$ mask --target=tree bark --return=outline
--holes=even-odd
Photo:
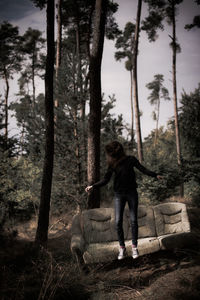
[[[38,223],[35,241],[36,245],[47,247],[48,235],[49,218],[50,204],[52,182],[53,165],[54,151],[54,104],[53,97],[54,91],[53,86],[54,64],[54,55],[55,51],[54,46],[54,12],[55,10],[54,5],[54,0],[48,0],[47,3],[47,55],[46,62],[45,85],[45,113],[46,129],[45,152],[42,181],[41,194]]]
[[[157,110],[156,125],[155,135],[154,144],[154,148],[156,146],[158,138],[158,128],[159,122],[160,108],[160,97],[158,100],[157,106]]]
[[[36,53],[36,49],[35,51],[36,45],[36,41],[34,44],[34,49],[32,57],[32,82],[33,98],[33,117],[35,113],[35,104],[36,96],[35,89],[36,91],[35,86],[35,69]]]
[[[61,10],[62,0],[57,0],[57,37],[56,54],[56,80],[58,77],[58,72],[61,62],[61,49],[62,33],[62,14]]]
[[[141,135],[140,116],[139,108],[138,93],[137,73],[137,64],[138,48],[139,38],[140,20],[141,16],[142,0],[138,0],[137,15],[135,31],[134,40],[133,60],[133,78],[134,96],[134,100],[135,118],[136,126],[137,144],[138,158],[141,163],[143,160],[143,154],[142,139]]]
[[[62,0],[57,0],[57,35],[56,53],[56,71],[55,69],[56,82],[58,79],[58,73],[61,62],[61,52],[62,34],[62,12],[61,10]],[[58,99],[55,99],[54,104],[55,108],[58,108],[59,104]],[[56,125],[57,122],[57,115],[55,112],[54,121]]]
[[[131,143],[133,147],[134,141],[134,115],[133,100],[133,79],[132,70],[130,71],[131,87],[130,93],[131,107]]]
[[[101,103],[102,99],[101,90],[101,66],[103,50],[105,29],[105,25],[107,4],[107,0],[96,0],[94,28],[92,48],[90,56],[89,76],[90,80],[90,110],[88,126],[88,181],[90,185],[99,180],[100,178],[100,140],[101,118]],[[100,207],[100,192],[98,188],[89,194],[88,201],[88,208]]]
[[[177,98],[177,90],[176,71],[176,48],[177,50],[176,41],[176,29],[175,10],[175,4],[173,0],[172,2],[172,48],[172,71],[173,91],[174,110],[175,124],[175,130],[176,142],[177,158],[177,162],[179,167],[181,168],[182,164],[181,157],[181,152],[180,137],[179,126],[178,117]],[[181,184],[180,189],[180,196],[183,197],[184,193],[184,188],[183,184]]]
[[[9,88],[9,82],[6,69],[4,69],[4,75],[6,87],[5,92],[5,105],[4,103],[5,111],[5,140],[6,146],[7,148],[8,138],[8,99],[10,86]]]

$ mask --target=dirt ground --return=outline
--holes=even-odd
[[[74,259],[72,258],[70,248],[70,232],[71,220],[70,216],[64,216],[59,219],[51,219],[48,249],[43,252],[40,256],[36,255],[33,244],[36,223],[32,220],[31,222],[18,225],[15,229],[19,234],[15,237],[10,238],[6,237],[1,238],[0,259],[1,268],[0,279],[0,300],[39,299],[65,299],[111,300],[129,300],[133,299],[142,300],[192,300],[200,299],[200,209],[196,208],[189,208],[188,211],[192,231],[195,235],[197,241],[195,245],[189,249],[176,249],[173,251],[161,251],[153,254],[140,257],[136,260],[128,257],[122,261],[114,261],[104,264],[89,265],[86,269],[80,271]]]

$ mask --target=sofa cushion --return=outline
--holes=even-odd
[[[83,255],[84,262],[87,264],[92,263],[111,261],[117,259],[118,254],[119,250],[119,243],[116,241],[112,242],[106,243],[97,243],[89,244],[86,250]],[[143,255],[155,252],[159,250],[160,249],[159,242],[157,238],[142,238],[144,239],[139,239],[138,244],[138,248],[140,256],[141,255]],[[132,254],[131,249],[132,251],[132,244],[131,240],[126,242],[126,247],[128,255],[131,256]]]
[[[179,233],[171,234],[160,236],[158,238],[160,244],[160,248],[163,250],[171,250],[177,248],[182,249],[180,248],[191,247],[195,245],[197,241],[194,235],[190,232],[182,232],[184,233]]]
[[[119,244],[117,241],[113,241],[111,242],[97,243],[93,243],[88,245],[86,250],[83,255],[84,262],[87,264],[92,263],[102,262],[111,261],[117,258],[118,253],[119,249]]]
[[[143,205],[139,205],[138,210],[138,238],[152,237],[156,236],[155,222],[154,217],[154,212],[152,207],[147,207]],[[128,207],[125,211],[124,217],[127,218],[128,222],[128,234],[126,238],[129,239],[133,238],[132,237],[130,221],[129,214],[129,210]]]
[[[156,228],[157,236],[160,236],[170,234],[185,232],[190,232],[190,226],[187,213],[186,206],[185,204],[181,203],[163,203],[165,204],[160,204],[154,207],[155,222]]]

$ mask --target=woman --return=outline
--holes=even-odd
[[[130,216],[132,235],[132,256],[135,260],[139,255],[137,247],[138,233],[138,223],[137,219],[138,201],[137,185],[135,176],[134,167],[135,167],[143,173],[161,180],[162,177],[151,171],[142,166],[137,159],[133,156],[127,156],[124,151],[122,144],[117,141],[114,141],[106,145],[105,149],[108,166],[107,172],[102,180],[85,188],[86,192],[88,192],[92,190],[103,186],[107,184],[110,180],[113,173],[114,173],[114,188],[115,198],[114,196],[115,204],[115,214],[116,226],[120,248],[118,258],[119,260],[123,259],[126,255],[126,251],[124,238],[123,225],[123,214],[126,202],[128,202],[130,212]]]

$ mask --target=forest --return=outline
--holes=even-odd
[[[0,25],[0,78],[3,89],[0,98],[0,221],[1,260],[3,278],[1,286],[2,294],[0,299],[67,299],[101,299],[90,296],[100,288],[98,280],[94,281],[94,273],[90,273],[89,277],[82,276],[70,253],[70,237],[69,228],[74,215],[86,209],[112,206],[113,197],[112,182],[102,189],[86,194],[85,187],[99,181],[106,172],[105,144],[116,139],[123,144],[128,155],[133,155],[145,166],[163,176],[163,180],[157,181],[136,171],[140,204],[153,205],[169,201],[181,201],[198,212],[200,204],[200,82],[190,94],[183,90],[179,99],[177,93],[177,57],[181,51],[176,29],[176,24],[180,12],[179,8],[184,0],[138,0],[132,20],[128,20],[123,30],[119,28],[115,16],[120,4],[110,0],[32,0],[35,6],[46,12],[46,37],[41,30],[28,27],[24,34],[20,34],[19,28],[5,20]],[[152,115],[155,127],[144,139],[141,132],[141,117],[138,76],[138,58],[142,50],[140,46],[140,34],[144,31],[150,43],[159,38],[159,30],[164,31],[167,23],[171,30],[168,49],[172,60],[167,62],[171,71],[171,92],[166,88],[164,74],[152,74],[152,81],[146,84],[149,95],[147,100],[152,106]],[[101,78],[103,53],[106,39],[114,41],[115,45],[114,59],[123,62],[126,70],[130,75],[130,105],[127,109],[131,118],[131,124],[127,124],[122,114],[115,115],[112,110],[117,106],[116,95],[104,96]],[[174,115],[168,122],[167,127],[159,126],[161,107],[164,100],[174,107]],[[185,24],[184,31],[200,30],[200,17],[197,12],[190,24]],[[9,102],[10,84],[18,75],[15,100]],[[8,132],[11,115],[16,119],[18,134],[13,136]],[[136,299],[138,288],[134,288],[134,298],[122,297],[119,290],[112,299]],[[140,262],[142,267],[148,262],[150,269],[157,259],[155,255],[151,261],[147,259]],[[187,260],[187,254],[176,254],[177,267],[183,258]],[[144,5],[149,13],[142,20],[141,13]],[[44,85],[44,94],[38,90],[38,81]],[[200,1],[194,0],[198,11]],[[101,282],[108,280],[103,269],[104,277]],[[194,288],[192,299],[197,299]],[[113,292],[111,282],[109,291]]]

